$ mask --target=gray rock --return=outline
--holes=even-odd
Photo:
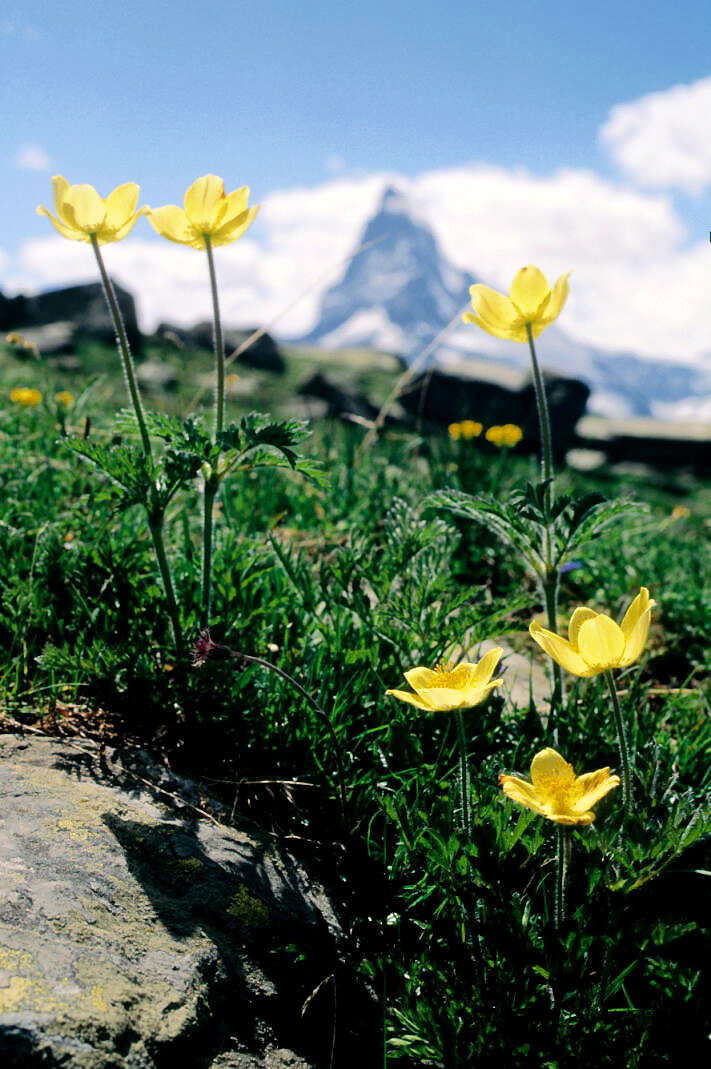
[[[485,427],[508,423],[517,424],[523,429],[524,436],[519,448],[523,451],[539,451],[539,430],[534,386],[529,374],[483,361],[466,361],[456,368],[456,373],[433,368],[423,373],[408,384],[401,397],[402,406],[414,416],[435,424],[445,425],[465,419],[480,421]],[[545,373],[544,377],[557,460],[562,458],[575,440],[575,426],[584,413],[590,390],[586,384],[576,379]]]
[[[50,357],[56,355],[71,353],[73,349],[77,329],[75,324],[70,321],[58,321],[35,327],[25,327],[22,331],[22,336],[27,343],[35,346],[41,357]]]
[[[158,360],[148,360],[137,365],[136,375],[141,386],[150,392],[161,392],[165,391],[172,392],[176,390],[179,384],[179,379],[173,368]]]
[[[76,325],[77,332],[87,337],[111,343],[115,343],[115,334],[101,284],[97,282],[58,289],[31,296],[6,297],[0,294],[0,330],[4,331],[34,327],[61,321],[69,321]],[[113,281],[115,293],[124,321],[128,338],[134,353],[139,353],[143,339],[138,327],[134,298],[128,292]]]
[[[339,923],[326,895],[273,839],[248,827],[235,828],[200,819],[191,807],[172,802],[166,791],[189,799],[197,790],[138,754],[135,761],[114,750],[102,758],[93,742],[0,735],[0,1063],[4,1069],[69,1066],[75,1069],[163,1069],[168,1066],[289,1066],[308,1069],[324,1059],[314,1035],[305,1036],[300,1007],[322,978],[338,970]],[[304,976],[284,950],[292,944],[314,964]],[[142,779],[161,786],[152,790]]]
[[[274,339],[266,331],[249,345],[231,365],[232,370],[239,370],[239,365],[244,365],[261,370],[283,373],[286,367],[284,359]],[[156,331],[156,336],[168,341],[178,348],[195,348],[213,350],[213,326],[211,321],[203,321],[189,328],[167,323],[160,323]],[[240,329],[223,327],[223,338],[226,356],[230,357],[257,329]]]

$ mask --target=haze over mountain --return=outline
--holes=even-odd
[[[398,353],[411,363],[454,320],[444,339],[434,345],[430,360],[437,365],[455,367],[468,359],[484,359],[518,367],[528,367],[529,355],[525,345],[494,338],[473,326],[460,323],[459,315],[469,303],[469,286],[480,280],[450,263],[442,253],[430,228],[415,217],[404,194],[391,186],[385,190],[378,209],[366,225],[356,247],[364,247],[350,261],[342,279],[323,292],[316,325],[299,340],[331,348],[366,346]],[[643,359],[633,353],[604,351],[576,342],[555,323],[542,334],[537,351],[543,366],[583,379],[593,389],[589,409],[611,416],[631,415],[691,419],[711,418],[711,375],[697,366],[671,361]]]

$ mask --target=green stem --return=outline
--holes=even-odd
[[[122,361],[129,396],[132,403],[138,426],[144,454],[147,460],[152,459],[152,450],[137,384],[132,356],[124,322],[111,280],[106,270],[96,235],[92,233],[91,242],[99,270],[105,296],[116,334],[118,348]],[[152,504],[147,506],[148,522],[164,590],[177,652],[182,649],[182,634],[177,603],[163,538],[163,514],[152,514]]]
[[[553,459],[551,426],[545,389],[536,353],[531,325],[526,323],[528,339],[532,362],[534,382],[542,446],[542,475],[544,480],[548,482],[547,493],[549,508],[552,502]]]
[[[455,717],[457,726],[460,758],[460,790],[462,829],[468,837],[471,830],[469,807],[469,783],[468,770],[466,737],[461,710],[455,710]]]
[[[116,334],[119,352],[122,359],[127,386],[138,424],[145,457],[151,457],[152,451],[150,440],[148,434],[135,376],[133,361],[123,319],[110,278],[106,270],[96,235],[92,233],[91,242],[99,269],[105,296]]]
[[[609,669],[604,672],[606,678],[612,702],[614,716],[618,742],[618,746],[622,772],[623,804],[626,816],[630,816],[632,799],[631,768],[626,733],[622,718],[621,709],[612,673]]]
[[[559,570],[553,566],[553,541],[552,508],[554,501],[554,473],[551,425],[545,387],[537,357],[531,324],[526,324],[533,374],[542,449],[542,477],[546,485],[544,497],[544,510],[545,530],[543,542],[543,556],[546,570],[542,582],[547,611],[548,629],[557,634],[557,603],[559,587]],[[551,703],[551,711],[559,720],[564,708],[564,694],[562,668],[553,661],[553,687]]]
[[[204,496],[203,549],[202,572],[201,623],[202,628],[209,626],[209,621],[211,602],[211,576],[213,532],[213,511],[215,499],[219,488],[219,483],[215,474],[205,479]]]
[[[556,930],[558,931],[567,918],[567,889],[569,866],[572,848],[570,828],[560,824],[557,829],[558,839],[558,845],[556,861],[556,883],[555,914],[554,921]]]
[[[163,540],[163,515],[154,520],[149,517],[149,526],[156,556],[162,580],[175,643],[176,650],[181,651],[183,647],[183,639],[178,608],[173,585],[172,578]]]
[[[557,613],[557,603],[559,584],[559,574],[556,569],[548,573],[548,578],[543,580],[543,589],[547,613],[548,627],[553,633],[558,634]],[[551,705],[551,712],[556,719],[556,724],[564,710],[564,684],[562,667],[555,660],[551,659],[553,682]],[[554,727],[555,741],[557,745],[557,727]]]
[[[225,367],[224,346],[221,322],[216,275],[213,252],[210,236],[204,235],[205,245],[208,261],[213,310],[214,345],[215,355],[216,385],[215,406],[215,442],[224,425],[224,399]]]

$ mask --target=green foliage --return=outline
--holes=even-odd
[[[605,469],[593,476],[565,472],[555,507],[556,560],[578,562],[562,579],[562,614],[583,603],[618,613],[643,584],[658,601],[646,655],[618,678],[634,771],[634,816],[624,825],[617,791],[598,804],[595,824],[574,832],[567,921],[558,933],[553,926],[555,827],[502,797],[499,773],[525,774],[535,751],[556,744],[580,772],[616,764],[615,734],[607,694],[600,679],[568,681],[567,709],[555,740],[532,702],[509,697],[498,697],[464,714],[471,778],[472,835],[460,831],[456,729],[448,714],[425,715],[384,696],[412,666],[477,653],[486,638],[537,660],[524,634],[540,604],[531,572],[539,568],[545,503],[529,460],[509,455],[500,463],[450,442],[394,432],[364,452],[359,428],[323,423],[309,439],[303,422],[231,411],[220,445],[223,478],[215,532],[212,631],[215,640],[274,662],[294,677],[328,714],[348,780],[348,821],[341,828],[332,737],[314,711],[285,680],[257,666],[214,660],[195,670],[175,657],[163,593],[140,503],[164,507],[166,541],[187,636],[196,635],[200,579],[199,475],[217,458],[202,416],[149,415],[156,458],[149,464],[135,448],[135,422],[124,415],[112,429],[95,390],[89,437],[71,412],[64,440],[50,411],[0,410],[0,677],[4,709],[29,724],[80,703],[89,719],[104,709],[124,733],[170,753],[173,766],[201,773],[238,813],[255,816],[305,854],[339,901],[357,967],[385,999],[389,1062],[404,1069],[601,1064],[655,1069],[680,1063],[683,1040],[703,1064],[709,1055],[708,892],[711,869],[711,720],[708,700],[710,555],[705,484],[687,485],[688,519],[670,518],[678,499],[654,483]]]

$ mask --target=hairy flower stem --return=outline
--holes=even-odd
[[[613,677],[612,671],[607,669],[605,675],[612,703],[616,729],[622,774],[623,804],[626,816],[630,817],[632,798],[631,770],[626,732],[622,717],[619,701]]]
[[[139,429],[144,454],[147,460],[152,460],[152,450],[136,380],[134,366],[124,322],[111,280],[106,270],[96,236],[92,233],[91,242],[95,255],[109,312],[113,322],[129,395],[134,411]],[[178,651],[182,650],[182,632],[179,614],[174,588],[163,537],[163,513],[148,506],[148,522],[163,586],[175,644]]]
[[[218,479],[214,474],[205,479],[203,500],[204,512],[203,522],[202,561],[202,582],[200,623],[203,628],[209,626],[209,621],[211,602],[211,577],[213,534],[213,516],[214,504],[219,487]]]
[[[224,395],[225,373],[225,358],[216,275],[213,252],[210,236],[206,234],[204,238],[208,262],[213,311],[213,334],[215,357],[216,387],[215,400],[215,441],[224,428]]]
[[[542,470],[542,478],[545,484],[544,502],[545,528],[543,543],[543,557],[545,565],[545,574],[542,578],[543,591],[546,605],[548,629],[557,634],[557,603],[559,587],[559,572],[553,563],[553,523],[551,514],[554,501],[554,477],[552,435],[550,419],[545,388],[537,357],[531,324],[526,325],[532,365],[542,450],[541,462]],[[553,688],[551,704],[551,711],[559,716],[563,713],[564,694],[562,668],[553,661]]]
[[[213,518],[214,504],[219,491],[219,478],[216,472],[220,460],[218,452],[214,460],[213,473],[205,477],[203,508],[203,537],[201,611],[200,619],[202,628],[208,627],[211,605],[211,579],[213,548]],[[213,335],[215,358],[215,374],[216,378],[214,439],[216,446],[224,425],[224,391],[225,369],[224,346],[216,275],[213,252],[210,236],[204,235],[209,272],[213,311]]]
[[[566,826],[560,825],[557,830],[558,841],[557,845],[555,913],[554,920],[556,930],[558,931],[567,918],[567,886],[570,860],[572,849],[572,844],[570,828]]]
[[[461,827],[464,833],[467,850],[471,839],[471,819],[469,802],[470,784],[468,765],[466,736],[462,714],[461,710],[455,710],[455,718],[457,726],[460,757],[460,774],[459,778]],[[472,935],[470,931],[470,919],[465,908],[462,906],[462,918],[467,942],[471,949],[480,990],[484,991],[485,981],[485,975],[481,936],[478,931]],[[482,929],[481,902],[477,898],[474,909],[474,920],[477,928]]]
[[[149,526],[164,589],[176,650],[181,651],[183,647],[183,637],[178,608],[174,592],[172,578],[163,540],[163,513],[155,519],[149,518]]]
[[[455,718],[457,726],[460,762],[460,775],[459,780],[462,829],[468,837],[471,831],[469,805],[469,784],[466,737],[461,710],[455,710]]]
[[[105,296],[116,334],[118,347],[122,360],[127,387],[138,425],[145,457],[151,457],[152,451],[136,381],[133,361],[123,320],[112,283],[105,267],[96,236],[92,233],[91,242],[98,265]]]

